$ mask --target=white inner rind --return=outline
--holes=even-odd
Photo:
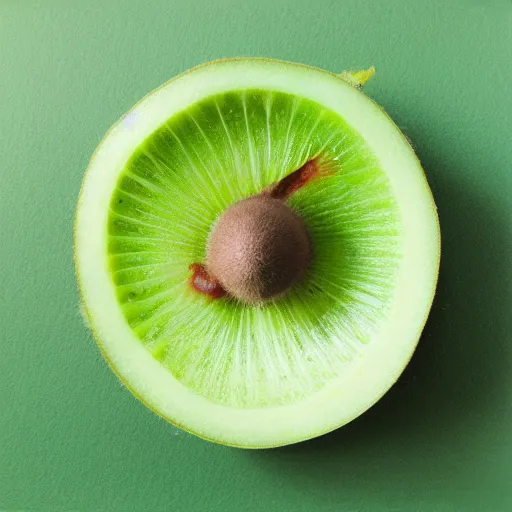
[[[396,380],[412,355],[424,325],[434,294],[438,270],[440,237],[435,207],[427,182],[416,156],[399,130],[380,108],[363,94],[330,73],[300,65],[260,59],[239,59],[213,62],[199,67],[174,79],[144,99],[111,129],[94,155],[86,174],[80,195],[75,228],[75,258],[80,288],[97,341],[112,366],[129,388],[150,407],[167,420],[202,437],[230,445],[249,447],[267,447],[292,443],[327,432],[356,418],[380,398]],[[403,257],[390,310],[363,354],[353,360],[341,376],[301,401],[289,405],[254,409],[236,409],[210,402],[184,386],[145,349],[129,327],[119,306],[109,272],[107,244],[107,232],[109,205],[120,173],[136,148],[174,114],[211,95],[245,88],[264,89],[289,93],[310,99],[337,113],[361,134],[378,159],[388,178],[399,207],[402,225]]]

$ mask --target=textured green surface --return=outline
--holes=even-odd
[[[344,371],[356,355],[360,355],[388,309],[400,260],[400,217],[385,174],[362,138],[337,115],[306,99],[274,91],[243,90],[212,96],[170,119],[137,148],[121,174],[110,204],[108,235],[111,274],[125,318],[142,343],[184,385],[215,402],[236,407],[261,407],[294,402],[317,390]],[[226,298],[214,301],[189,289],[190,263],[204,263],[208,236],[213,224],[229,205],[263,191],[315,158],[320,177],[296,192],[288,202],[306,223],[315,255],[304,279],[279,300],[257,308]],[[131,123],[135,114],[129,114],[122,122]]]
[[[1,0],[0,5],[0,266],[0,510],[108,510],[259,511],[264,510],[390,512],[508,511],[512,509],[512,263],[511,93],[512,4],[506,0],[347,2],[266,1],[253,5],[241,2],[153,1],[136,6],[131,2],[112,2],[105,8],[93,2],[78,8],[49,1],[23,3]],[[122,388],[102,359],[80,319],[72,264],[71,231],[76,198],[87,160],[110,125],[146,93],[185,68],[212,58],[233,55],[263,55],[302,62],[337,71],[376,64],[377,74],[366,88],[411,138],[425,166],[439,208],[444,247],[438,295],[424,337],[404,377],[377,406],[351,425],[323,438],[287,448],[251,453],[213,445],[177,431],[154,415]]]

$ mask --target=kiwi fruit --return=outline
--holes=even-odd
[[[75,263],[81,299],[94,336],[108,363],[130,390],[151,409],[171,423],[205,439],[231,446],[260,448],[284,445],[318,436],[348,423],[373,405],[396,381],[416,347],[433,299],[440,259],[440,235],[435,205],[422,168],[406,138],[386,114],[360,90],[374,69],[336,74],[297,64],[265,59],[228,59],[205,64],[178,76],[142,100],[108,132],[91,161],[80,192],[75,223]]]

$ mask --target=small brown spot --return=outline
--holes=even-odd
[[[194,263],[189,266],[189,270],[193,271],[189,281],[192,288],[196,291],[215,299],[218,299],[226,295],[226,292],[217,280],[209,274],[204,265],[198,263]]]

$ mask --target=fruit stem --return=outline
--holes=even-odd
[[[347,70],[340,73],[337,76],[350,85],[356,88],[361,89],[365,85],[367,81],[371,79],[375,73],[375,68],[376,67],[372,66],[365,70]]]

